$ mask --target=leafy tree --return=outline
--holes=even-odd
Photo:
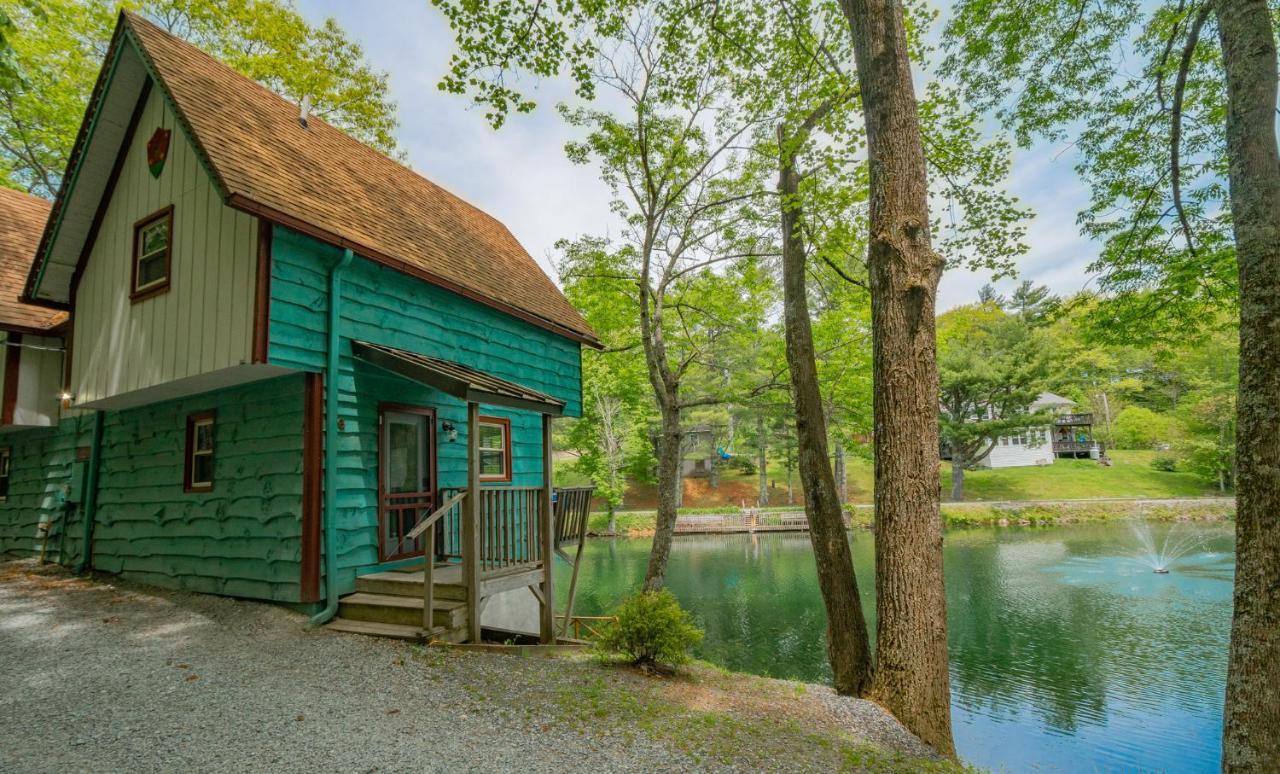
[[[940,434],[943,447],[951,454],[952,476],[951,500],[960,501],[964,496],[964,471],[975,466],[990,453],[1000,438],[1043,430],[1050,421],[1048,416],[1031,412],[1030,407],[1040,393],[1046,367],[1045,338],[1025,323],[1022,317],[987,317],[984,308],[962,307],[944,314],[939,320]],[[981,316],[976,326],[963,319],[972,314]],[[965,335],[948,335],[952,326],[962,329]]]
[[[1162,443],[1172,443],[1174,439],[1174,429],[1175,423],[1172,418],[1141,406],[1133,405],[1124,408],[1115,418],[1112,445],[1122,449],[1151,449]]]
[[[1223,739],[1223,770],[1260,770],[1280,758],[1280,596],[1272,590],[1280,569],[1280,471],[1275,462],[1275,440],[1280,434],[1275,385],[1280,379],[1280,157],[1275,128],[1278,84],[1276,34],[1280,17],[1266,0],[1210,0],[1165,2],[1001,4],[992,0],[960,0],[948,29],[949,69],[977,104],[997,109],[1025,142],[1038,133],[1060,138],[1081,127],[1073,143],[1081,152],[1080,170],[1092,184],[1092,203],[1081,217],[1086,232],[1105,242],[1096,266],[1118,338],[1198,332],[1210,311],[1239,301],[1240,378],[1236,426],[1237,563]]]
[[[1024,280],[1013,291],[1008,302],[1010,310],[1017,314],[1028,325],[1040,325],[1045,323],[1056,301],[1051,295],[1049,290],[1045,285],[1036,286],[1029,280]]]
[[[312,27],[290,6],[275,0],[127,0],[120,7],[139,12],[166,29],[193,42],[236,69],[293,101],[312,96],[313,113],[383,152],[395,151],[395,106],[389,97],[387,76],[369,68],[359,45],[349,40],[333,19]],[[50,197],[57,192],[92,89],[116,23],[114,5],[91,0],[0,0],[0,20],[9,19],[14,26],[3,36],[12,56],[6,61],[0,48],[0,62],[9,61],[22,78],[0,78],[0,183]]]
[[[635,19],[660,19],[661,31],[643,51],[677,68],[716,62],[707,49],[784,26],[768,24],[770,19],[796,20],[796,31],[807,23],[844,20],[839,32],[851,35],[867,148],[867,200],[867,280],[872,306],[876,444],[896,454],[877,454],[877,545],[879,660],[870,692],[937,749],[952,754],[945,633],[937,491],[917,484],[935,476],[937,388],[934,354],[933,306],[943,261],[933,247],[922,125],[973,131],[954,94],[938,91],[937,98],[918,105],[910,76],[907,19],[899,2],[682,3],[673,1],[600,3],[521,0],[498,4],[435,0],[450,20],[458,46],[442,88],[472,95],[497,126],[509,112],[532,110],[534,105],[508,75],[518,72],[550,77],[567,68],[582,97],[590,97],[599,86],[652,68],[618,69],[604,52],[618,40],[633,40]],[[618,92],[633,106],[626,126],[616,123],[609,136],[664,136],[649,127],[665,108],[686,99],[685,90],[702,79],[689,71],[650,90],[648,80]],[[784,130],[777,140],[779,171],[803,143],[804,117],[842,94],[818,89],[816,95],[803,89],[780,111],[767,109],[754,123]],[[1005,239],[999,229],[965,227],[948,236],[957,256],[968,251],[978,260],[1000,260],[1008,256],[988,247]],[[770,102],[759,88],[727,101],[723,116],[702,121],[713,138]],[[644,164],[631,175],[605,160],[606,173],[640,203],[639,213],[656,211],[643,203],[657,191]],[[1004,198],[977,187],[962,201],[991,214],[988,224],[1017,222],[1021,214]],[[675,510],[662,502],[648,583],[659,582]],[[782,239],[812,239],[793,227],[800,223],[784,186]],[[664,444],[658,467],[664,470],[679,412],[662,405]],[[972,161],[989,172],[1008,162],[999,149],[990,149]],[[781,58],[763,57],[765,71],[774,62],[822,61],[791,46]],[[660,405],[678,392],[669,380],[651,377]],[[807,333],[788,325],[792,350],[802,349]],[[646,342],[651,374],[662,375],[661,361]],[[710,30],[687,21],[708,15],[721,21]],[[810,454],[821,431],[809,432],[800,454]],[[796,74],[781,67],[774,72],[790,76],[779,92],[785,95]],[[808,295],[795,283],[787,294],[793,302]],[[857,158],[853,143],[846,144],[846,159]],[[682,155],[699,163],[701,148]],[[642,273],[639,288],[644,295],[650,275]],[[825,453],[810,469],[828,466]],[[749,80],[728,77],[727,88]],[[810,397],[797,397],[809,414]],[[649,242],[641,240],[641,264]]]
[[[986,283],[980,288],[978,296],[978,303],[985,305],[993,305],[997,307],[1002,307],[1007,303],[1007,299],[1001,294],[996,289],[992,284]]]

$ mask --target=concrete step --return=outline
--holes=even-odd
[[[419,597],[357,592],[340,598],[338,614],[343,619],[421,627],[423,614],[423,600]],[[444,599],[435,599],[433,607],[432,624],[450,629],[466,626],[466,602]]]
[[[342,632],[417,642],[428,640],[462,643],[467,639],[467,633],[465,626],[454,629],[445,629],[437,627],[429,637],[425,637],[421,627],[411,626],[335,618],[325,625],[326,629]]]
[[[387,571],[358,576],[356,580],[356,591],[365,593],[422,598],[423,590],[422,572],[407,572]],[[439,599],[465,601],[467,597],[465,585],[454,583],[444,583],[437,581],[435,585],[435,597]]]
[[[336,631],[411,641],[418,641],[423,639],[423,630],[419,627],[337,618],[333,618],[324,628]]]

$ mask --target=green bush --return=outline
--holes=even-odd
[[[1169,456],[1158,456],[1153,458],[1150,464],[1153,469],[1164,472],[1175,472],[1177,469],[1177,461],[1175,457]]]
[[[694,625],[688,612],[682,609],[672,593],[666,589],[655,592],[644,592],[628,597],[614,612],[618,620],[606,628],[596,643],[597,652],[604,658],[622,657],[637,665],[649,665],[660,664],[678,666],[689,662],[691,649],[702,640],[704,633]]]
[[[1175,422],[1172,417],[1138,406],[1130,406],[1123,409],[1115,418],[1113,431],[1115,448],[1124,449],[1152,449],[1163,443],[1168,443],[1175,439]]]

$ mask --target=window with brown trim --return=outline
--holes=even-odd
[[[494,417],[480,416],[479,421],[480,480],[487,481],[509,482],[512,478],[511,440],[511,424],[509,419]]]
[[[7,502],[9,489],[11,452],[11,448],[0,448],[0,503]]]
[[[131,301],[137,302],[169,290],[173,232],[173,205],[165,208],[135,223],[131,278]]]
[[[216,412],[208,411],[187,416],[184,474],[184,492],[206,492],[212,490],[214,482],[215,442],[215,426]]]

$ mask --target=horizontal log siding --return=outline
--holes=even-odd
[[[577,343],[437,287],[358,257],[344,276],[343,337],[372,342],[458,362],[565,400],[567,416],[580,415],[580,349]],[[269,363],[305,370],[324,370],[328,269],[341,254],[339,250],[282,227],[273,229]]]
[[[341,420],[338,483],[338,587],[341,594],[353,589],[356,569],[378,563],[378,403],[393,402],[436,408],[439,486],[466,487],[467,414],[465,402],[352,358],[349,340],[354,338],[453,360],[567,400],[566,413],[579,414],[580,401],[579,345],[460,297],[358,258],[344,276],[343,338],[339,379]],[[340,251],[279,227],[273,243],[269,354],[271,364],[316,371],[324,369],[328,270]],[[542,486],[541,415],[483,405],[480,413],[512,420],[513,481],[495,486]],[[450,443],[438,427],[446,420],[458,427],[458,439]]]
[[[292,602],[299,601],[302,476],[303,376],[293,375],[109,414],[105,419],[98,515],[94,535],[94,568],[161,586],[209,593]],[[214,489],[208,493],[185,493],[182,488],[187,414],[216,409]]]
[[[54,427],[16,431],[0,435],[0,447],[11,448],[10,489],[7,501],[0,505],[0,555],[8,558],[37,556],[40,548],[39,523],[48,522],[54,525],[47,555],[49,560],[67,564],[79,561],[82,530],[81,514],[77,511],[64,512],[59,494],[69,481],[77,445],[87,446],[91,440],[92,416],[64,420]],[[66,555],[59,556],[60,546]]]

